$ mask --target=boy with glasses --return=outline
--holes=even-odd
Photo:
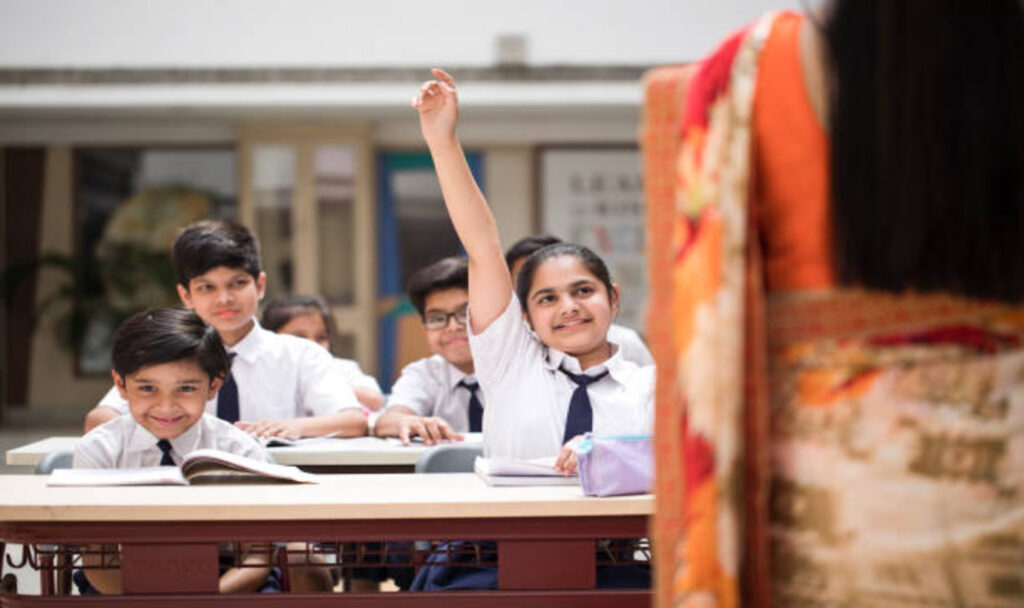
[[[418,271],[411,277],[408,288],[409,298],[423,320],[425,336],[433,355],[407,365],[392,388],[387,407],[374,426],[374,434],[378,436],[397,436],[407,445],[413,436],[420,436],[428,446],[447,440],[461,440],[464,432],[481,432],[483,396],[476,383],[466,329],[468,297],[468,268],[465,259],[450,256]]]

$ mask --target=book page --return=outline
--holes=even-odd
[[[566,476],[554,470],[555,457],[528,460],[500,457],[485,458],[477,457],[474,464],[474,470],[488,485],[495,486],[563,485],[579,485],[579,480],[577,476]]]
[[[168,466],[156,467],[113,469],[56,469],[51,473],[47,482],[47,486],[68,486],[73,487],[96,486],[170,485],[189,485],[185,478],[177,467]]]
[[[186,478],[190,480],[200,477],[215,477],[209,482],[226,481],[231,479],[224,474],[235,473],[233,481],[240,476],[252,475],[271,480],[289,481],[299,483],[317,483],[316,476],[302,471],[296,467],[265,462],[214,449],[200,449],[190,453],[183,462],[181,468]]]

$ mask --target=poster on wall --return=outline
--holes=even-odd
[[[634,147],[612,148],[544,148],[540,154],[539,166],[540,232],[584,245],[596,252],[608,265],[613,281],[619,285],[621,294],[620,312],[616,322],[644,333],[644,325],[647,282],[645,259],[645,213],[639,151]]]

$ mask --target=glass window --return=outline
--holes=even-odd
[[[201,147],[80,148],[75,151],[76,217],[76,255],[71,265],[77,282],[74,312],[63,326],[66,339],[77,348],[79,373],[109,373],[110,364],[110,337],[117,325],[134,312],[152,307],[178,305],[170,250],[174,239],[183,226],[200,219],[234,217],[237,201],[236,162],[234,149]]]
[[[267,299],[289,293],[293,290],[292,203],[295,185],[296,153],[294,147],[286,145],[258,145],[253,150],[253,198],[255,209],[255,221],[257,237],[260,243],[263,266],[267,276]]]
[[[319,264],[320,283],[322,294],[332,305],[352,305],[355,301],[355,200],[356,152],[351,146],[321,146],[316,148],[314,157],[316,202],[318,208]]]

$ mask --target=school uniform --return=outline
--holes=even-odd
[[[160,466],[163,453],[157,444],[159,439],[137,422],[131,415],[121,415],[97,427],[84,436],[76,445],[73,458],[73,468],[91,468],[110,469]],[[180,465],[184,457],[194,450],[211,448],[259,460],[267,460],[267,452],[255,439],[233,425],[208,414],[204,414],[199,420],[177,437],[169,439],[171,446],[170,455],[176,465]]]
[[[377,380],[372,376],[364,373],[356,361],[340,358],[334,358],[335,369],[352,389],[359,388],[371,389],[379,393],[382,392]]]
[[[226,350],[233,355],[231,373],[237,386],[238,402],[238,420],[254,421],[266,418],[280,420],[331,414],[345,409],[361,407],[348,383],[338,369],[334,357],[315,342],[294,336],[275,333],[264,329],[256,321],[253,327],[243,339]],[[114,386],[99,403],[127,414],[128,406]],[[217,415],[217,396],[206,403],[206,412]]]
[[[542,343],[523,321],[518,298],[513,295],[504,312],[481,333],[475,334],[469,328],[469,339],[476,370],[488,406],[484,411],[484,455],[530,459],[557,455],[563,443],[570,401],[578,385],[564,372],[598,378],[586,388],[593,413],[592,432],[601,435],[629,435],[651,433],[653,426],[654,367],[638,365],[625,359],[618,345],[613,345],[614,353],[608,360],[583,372],[576,358]]]
[[[91,468],[110,469],[160,466],[164,453],[158,445],[159,439],[141,425],[129,414],[124,414],[99,426],[88,433],[77,443],[73,457],[73,468]],[[176,466],[180,464],[186,455],[197,449],[215,449],[262,461],[270,460],[267,451],[253,438],[233,425],[206,412],[190,427],[177,437],[169,439],[171,448],[168,453]],[[263,593],[275,593],[281,590],[281,574],[279,569],[273,568],[259,591]],[[73,574],[73,580],[81,595],[94,595],[99,594],[79,568]],[[233,557],[222,556],[220,566],[222,573],[233,565]]]
[[[615,324],[611,324],[608,329],[607,338],[608,341],[619,346],[622,357],[628,361],[632,361],[641,367],[654,364],[654,360],[652,355],[638,333],[632,329],[627,327]]]
[[[486,401],[479,387],[473,388],[477,383],[476,376],[472,374],[465,374],[438,354],[407,364],[393,387],[387,402],[387,407],[398,405],[410,408],[419,416],[435,416],[441,418],[456,432],[470,432],[470,403],[474,389],[482,408],[486,411]]]

